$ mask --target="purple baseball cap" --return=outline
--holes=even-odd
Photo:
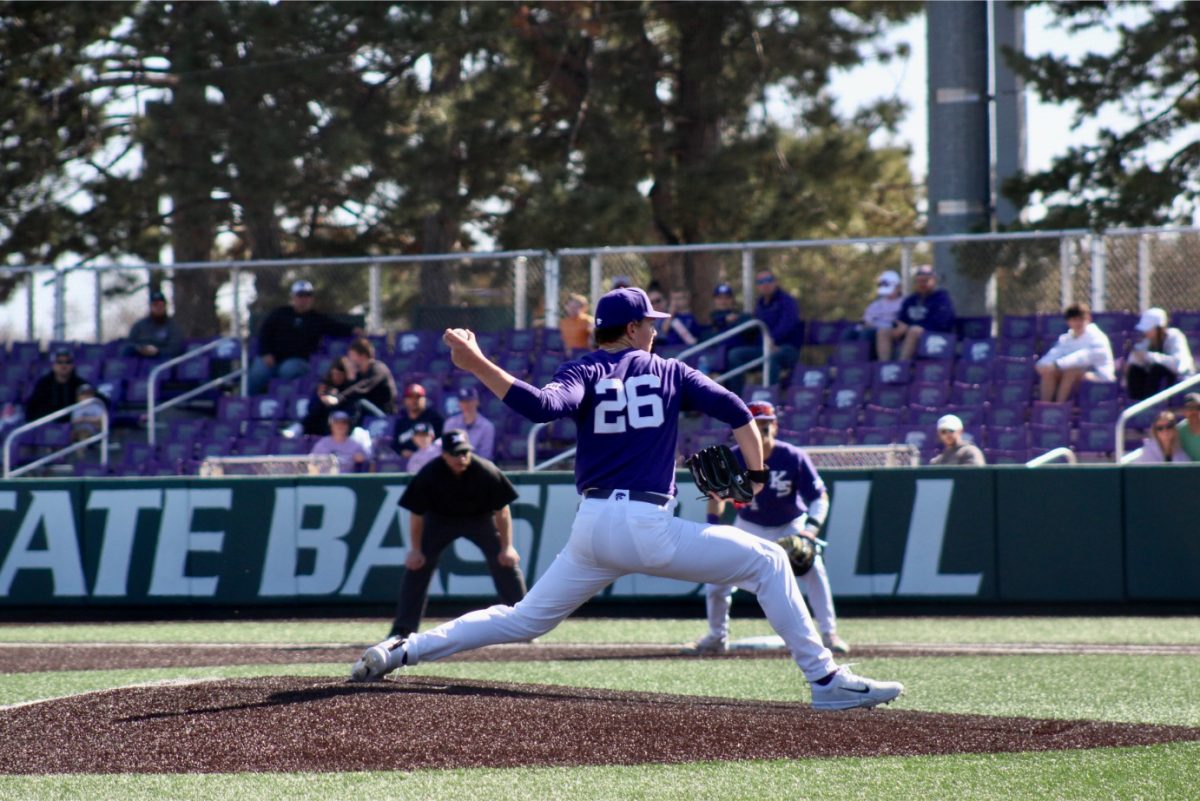
[[[603,295],[596,306],[595,323],[596,328],[606,328],[616,326],[623,326],[631,322],[637,322],[645,318],[669,318],[670,314],[654,311],[645,291],[639,288],[629,287],[613,290]]]

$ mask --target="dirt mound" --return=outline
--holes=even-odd
[[[88,694],[0,710],[0,772],[9,774],[405,770],[424,768],[603,765],[728,760],[1002,752],[1141,745],[1180,740],[1200,740],[1200,729],[1079,721],[1055,721],[914,712],[893,708],[835,713],[813,712],[806,703],[761,702],[407,676],[367,686],[311,677],[279,677],[141,686]]]

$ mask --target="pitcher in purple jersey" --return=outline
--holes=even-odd
[[[893,700],[903,691],[900,683],[866,680],[837,665],[814,627],[782,548],[731,526],[701,524],[675,517],[675,449],[679,411],[697,409],[732,427],[748,468],[763,469],[761,436],[746,406],[739,398],[681,362],[650,355],[657,317],[643,289],[620,288],[603,295],[596,308],[596,351],[560,367],[549,384],[540,389],[512,377],[483,354],[472,331],[450,329],[443,335],[457,366],[472,373],[507,405],[536,423],[572,416],[577,427],[576,484],[582,498],[567,545],[519,603],[472,612],[428,631],[386,640],[367,649],[351,670],[350,681],[376,681],[392,670],[492,644],[528,641],[545,634],[596,593],[626,574],[641,573],[699,583],[729,584],[754,592],[768,619],[811,684],[813,707],[823,709],[870,707]]]
[[[828,513],[829,503],[826,487],[807,454],[799,448],[777,439],[777,418],[774,406],[766,402],[752,402],[749,407],[763,440],[766,467],[769,473],[767,485],[751,503],[739,508],[735,525],[742,530],[773,542],[786,535],[797,534],[816,540],[818,532]],[[809,601],[824,644],[836,654],[849,654],[849,646],[837,635],[837,624],[830,586],[822,557],[818,554],[813,565],[803,576],[797,577]],[[709,583],[705,587],[708,632],[689,648],[695,653],[721,653],[728,648],[729,614],[734,585]],[[726,503],[718,499],[710,499],[708,505],[708,523],[717,523]],[[733,450],[744,465],[744,459],[738,447]]]

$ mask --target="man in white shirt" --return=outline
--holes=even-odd
[[[1060,336],[1057,341],[1036,363],[1036,369],[1040,377],[1040,400],[1048,402],[1065,402],[1071,398],[1081,380],[1109,383],[1116,381],[1114,357],[1108,337],[1091,319],[1090,309],[1087,304],[1079,303],[1067,307],[1064,314],[1069,330]]]

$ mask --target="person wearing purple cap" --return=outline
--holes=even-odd
[[[340,473],[352,473],[364,468],[371,455],[370,450],[359,440],[351,436],[352,422],[351,417],[346,411],[333,411],[328,418],[330,434],[318,439],[311,450],[311,455],[333,455],[337,457]]]
[[[575,477],[581,501],[567,544],[521,602],[472,612],[423,633],[393,637],[367,649],[351,668],[350,681],[377,681],[393,670],[488,645],[531,640],[546,633],[594,595],[624,575],[640,573],[698,583],[732,584],[755,593],[772,627],[780,634],[811,687],[814,709],[869,707],[895,700],[903,686],[859,677],[836,663],[813,624],[783,548],[730,526],[708,524],[676,517],[675,455],[680,411],[695,409],[731,427],[756,493],[767,478],[760,435],[748,408],[738,397],[685,363],[652,355],[654,320],[662,318],[641,288],[623,288],[604,294],[596,307],[596,351],[561,365],[550,383],[540,389],[515,378],[482,353],[473,331],[449,328],[443,336],[455,365],[473,374],[506,405],[536,423],[573,417],[577,433]]]
[[[457,397],[459,412],[447,418],[444,424],[444,429],[460,429],[466,431],[475,453],[490,460],[494,459],[495,447],[495,424],[479,412],[480,400],[479,391],[474,387],[463,387],[458,390]]]

